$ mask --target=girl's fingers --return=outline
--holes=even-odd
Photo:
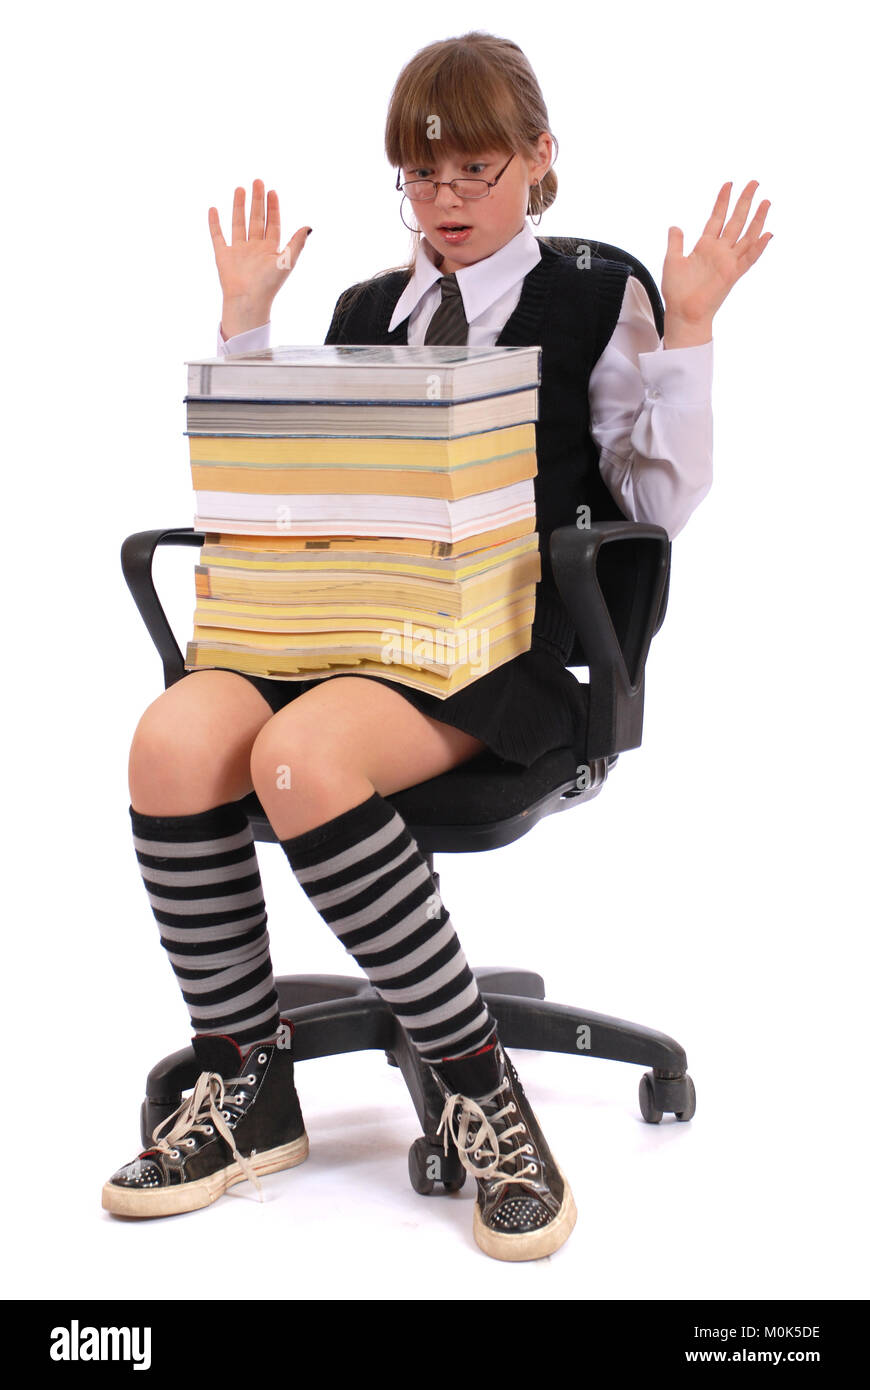
[[[267,217],[265,233],[265,239],[276,247],[280,244],[280,215],[278,195],[275,190],[269,190],[267,204]]]
[[[280,237],[280,216],[277,192],[270,190],[268,197],[268,221],[265,186],[262,180],[254,179],[252,187],[252,194],[250,218],[248,230],[245,226],[245,205],[246,191],[244,186],[237,187],[234,192],[232,220],[232,246],[251,241],[269,240],[277,247]]]
[[[755,192],[759,186],[758,181],[752,181],[747,184],[736,205],[734,212],[723,232],[724,239],[734,245],[741,233]]]
[[[307,227],[303,226],[296,231],[278,257],[278,269],[289,271],[293,269],[304,245],[306,244],[308,232]]]
[[[702,232],[702,235],[712,235],[718,237],[723,227],[733,185],[729,182],[723,185],[719,192],[710,217]]]
[[[750,242],[739,254],[738,258],[741,268],[741,274],[756,262],[773,237],[773,233],[767,233],[757,241]]]
[[[210,231],[215,251],[227,248],[220,226],[219,216],[216,207],[209,208],[208,217]]]
[[[758,238],[771,205],[769,200],[764,200],[759,206],[752,220],[743,236],[736,244],[735,248],[742,254],[748,244]]]
[[[234,246],[246,240],[244,206],[245,208],[245,188],[240,186],[235,189],[234,196],[232,220],[232,242]]]
[[[683,234],[681,229],[676,226],[671,226],[668,230],[668,236],[667,255],[682,258],[683,254]]]
[[[252,187],[251,211],[249,227],[249,239],[262,239],[264,234],[265,218],[265,193],[263,181],[255,178]]]

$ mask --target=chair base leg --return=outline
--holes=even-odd
[[[545,1000],[544,980],[533,972],[503,967],[479,967],[473,972],[489,1011],[496,1020],[500,1040],[506,1048],[558,1052],[627,1062],[652,1068],[640,1081],[640,1110],[647,1123],[659,1123],[664,1113],[673,1113],[682,1123],[692,1118],[695,1108],[695,1093],[684,1050],[674,1039],[642,1025]],[[431,1074],[391,1012],[364,977],[309,975],[277,978],[280,1013],[294,1019],[294,1061],[358,1051],[382,1050],[390,1063],[400,1068],[425,1136],[432,1138],[441,1113],[441,1098]],[[154,1128],[178,1107],[184,1090],[194,1086],[198,1070],[191,1046],[166,1057],[149,1072],[140,1120],[142,1143],[147,1146]],[[459,1177],[449,1164],[444,1171],[448,1183]]]

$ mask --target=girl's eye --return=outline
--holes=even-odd
[[[487,166],[485,162],[478,161],[471,164],[466,165],[464,170],[456,177],[469,176],[478,176],[484,172]],[[434,171],[427,168],[408,170],[408,177],[411,179],[418,179],[431,178]]]

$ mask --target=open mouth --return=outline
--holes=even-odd
[[[437,229],[443,240],[452,245],[463,243],[469,237],[472,227],[464,224],[450,224],[441,224]]]

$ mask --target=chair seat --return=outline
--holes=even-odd
[[[399,812],[423,854],[473,852],[501,847],[521,837],[543,816],[597,796],[616,757],[591,762],[588,787],[577,788],[577,758],[570,748],[549,751],[528,768],[504,761],[488,749],[452,770],[385,798]],[[256,840],[276,842],[277,838],[254,792],[240,803],[249,818]]]

